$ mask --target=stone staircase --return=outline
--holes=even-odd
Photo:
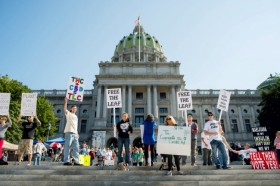
[[[60,186],[103,185],[110,185],[114,186],[125,185],[147,185],[151,186],[160,185],[198,185],[196,186],[225,185],[229,186],[232,185],[256,186],[261,185],[280,185],[280,170],[252,170],[251,166],[235,165],[231,165],[232,169],[228,170],[218,170],[213,166],[200,166],[193,167],[189,165],[181,167],[181,169],[186,175],[176,175],[176,171],[173,171],[173,176],[167,176],[164,174],[168,171],[162,171],[158,170],[159,164],[152,167],[129,167],[130,171],[125,172],[123,171],[115,170],[115,167],[81,167],[73,166],[67,167],[62,165],[62,163],[54,163],[42,162],[42,166],[28,166],[24,163],[20,165],[15,165],[11,162],[8,166],[0,166],[0,185],[7,186],[19,185],[22,186]]]

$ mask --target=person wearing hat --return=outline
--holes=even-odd
[[[187,113],[187,123],[184,123],[183,126],[186,126],[191,128],[191,164],[192,166],[196,166],[196,157],[197,141],[198,127],[197,123],[193,122],[193,116],[190,112],[188,115]],[[182,156],[182,165],[186,165],[187,156]]]
[[[221,134],[223,133],[220,121],[218,121],[214,120],[214,116],[212,112],[208,112],[208,117],[209,121],[205,123],[204,127],[204,131],[205,135],[209,135],[209,138],[212,150],[212,157],[213,163],[215,163],[217,169],[223,168],[224,169],[228,169],[232,167],[228,167],[227,162],[228,162],[228,158],[225,147],[224,142],[223,144]],[[218,152],[221,156],[221,159],[218,158]]]

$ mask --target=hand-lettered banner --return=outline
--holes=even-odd
[[[77,101],[82,102],[83,100],[84,90],[85,80],[81,78],[77,77],[70,77],[69,79],[67,91],[66,95],[67,99],[74,101]]]
[[[252,127],[253,138],[254,138],[256,146],[257,146],[259,152],[260,151],[269,151],[270,149],[270,145],[271,143],[268,132],[266,127]]]
[[[181,92],[177,92],[177,98],[178,106],[178,110],[192,110],[193,108],[192,104],[192,100],[191,91],[179,91]]]
[[[279,166],[277,158],[275,151],[265,151],[261,152],[252,152],[250,153],[250,157],[252,168],[253,169],[279,169]]]
[[[10,93],[0,93],[0,115],[8,115],[9,111],[10,99]]]
[[[36,116],[37,97],[37,93],[22,93],[21,108],[21,115],[24,116]]]
[[[121,88],[118,88],[114,89],[106,89],[107,97],[107,108],[121,108],[122,106],[121,92]]]
[[[229,105],[231,93],[225,90],[220,90],[219,98],[218,101],[217,108],[221,110],[226,112],[228,111],[228,107]]]
[[[190,127],[182,126],[159,126],[158,128],[157,145],[157,149],[159,154],[164,154],[179,155],[190,156],[191,146],[191,132]]]

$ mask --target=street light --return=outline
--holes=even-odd
[[[51,123],[48,123],[48,129],[47,142],[49,138],[49,134],[51,127]]]

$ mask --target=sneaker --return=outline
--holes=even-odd
[[[197,166],[197,164],[193,163],[195,164],[191,164],[191,166]]]
[[[72,163],[68,162],[67,162],[62,165],[68,166],[72,166]]]
[[[83,166],[83,164],[75,163],[74,161],[74,166]]]
[[[31,164],[32,163],[28,163],[27,166],[30,166]]]
[[[184,175],[184,172],[182,171],[177,171],[177,174],[180,175]]]
[[[172,171],[168,171],[166,174],[166,176],[172,176]]]
[[[226,167],[222,167],[222,169],[230,169],[232,168],[228,166]]]
[[[220,166],[216,166],[216,169],[221,169],[221,167]]]

